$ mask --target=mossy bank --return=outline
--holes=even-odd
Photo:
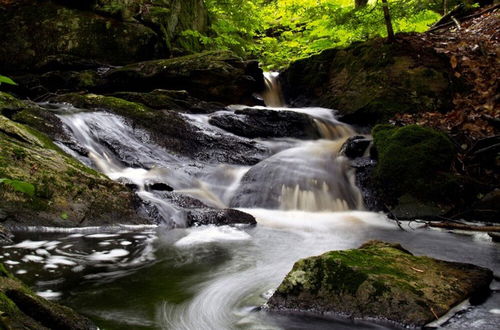
[[[21,192],[7,184],[0,185],[0,205],[4,224],[15,226],[21,225],[84,226],[123,223],[146,223],[150,221],[137,215],[135,211],[135,198],[132,192],[82,164],[65,153],[44,133],[32,127],[35,127],[52,135],[63,134],[56,126],[61,124],[57,122],[57,117],[49,115],[46,111],[31,103],[20,101],[5,93],[0,93],[0,177],[27,183],[34,187],[34,193]],[[52,117],[52,123],[41,116]]]

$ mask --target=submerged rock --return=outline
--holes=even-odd
[[[213,125],[240,136],[251,138],[288,137],[292,137],[306,139],[317,139],[321,137],[313,118],[306,114],[290,111],[279,111],[262,109],[248,108],[247,109],[237,110],[232,114],[217,114],[210,117],[209,123]]]
[[[320,313],[331,313],[348,317],[386,320],[410,326],[422,326],[443,315],[454,306],[471,297],[475,297],[488,292],[493,275],[490,270],[469,264],[443,261],[427,257],[414,256],[400,245],[371,240],[357,249],[342,251],[331,251],[319,256],[299,260],[275,292],[268,302],[269,309],[276,310],[304,311]]]
[[[447,109],[452,97],[451,72],[448,59],[439,55],[432,49],[421,49],[404,39],[391,44],[385,43],[384,39],[380,38],[361,43],[356,43],[344,49],[331,49],[314,56],[294,62],[279,76],[287,103],[296,106],[315,105],[338,110],[342,120],[346,122],[365,125],[383,122],[391,118],[397,113],[414,113],[420,111],[438,111]]]
[[[0,327],[3,329],[72,329],[78,330],[89,329],[98,329],[90,320],[85,317],[78,314],[70,308],[48,301],[32,292],[28,287],[9,273],[1,263],[0,265],[0,308],[1,312]]]

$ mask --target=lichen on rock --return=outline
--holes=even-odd
[[[327,313],[357,318],[386,320],[410,326],[422,326],[443,315],[454,306],[472,296],[486,293],[493,276],[490,270],[473,265],[444,261],[422,256],[414,256],[398,244],[370,240],[357,249],[341,251],[331,251],[319,256],[298,260],[268,302],[268,307],[272,310],[288,310]]]

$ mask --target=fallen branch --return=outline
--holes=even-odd
[[[454,9],[444,16],[430,28],[427,32],[431,32],[448,26],[454,24],[454,22],[452,21],[447,21],[452,18],[450,17],[457,12]],[[480,16],[487,12],[494,10],[500,7],[500,3],[491,7],[485,9],[479,12],[463,17],[461,17],[462,21],[463,21]]]
[[[469,231],[490,232],[500,232],[500,226],[483,226],[469,225],[460,223],[444,222],[430,222],[427,224],[431,227],[433,227],[447,229],[467,230]]]

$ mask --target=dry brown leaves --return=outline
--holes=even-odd
[[[447,29],[442,29],[423,34],[414,35],[415,42],[425,47],[432,47],[438,53],[443,54],[449,58],[451,70],[456,79],[463,83],[465,87],[454,95],[452,109],[447,113],[426,112],[422,113],[397,115],[393,122],[399,124],[419,124],[434,127],[448,132],[453,135],[459,134],[471,141],[500,134],[500,108],[497,103],[500,98],[498,91],[498,80],[500,76],[500,10],[496,9],[479,16],[460,23],[460,30],[455,24]]]

